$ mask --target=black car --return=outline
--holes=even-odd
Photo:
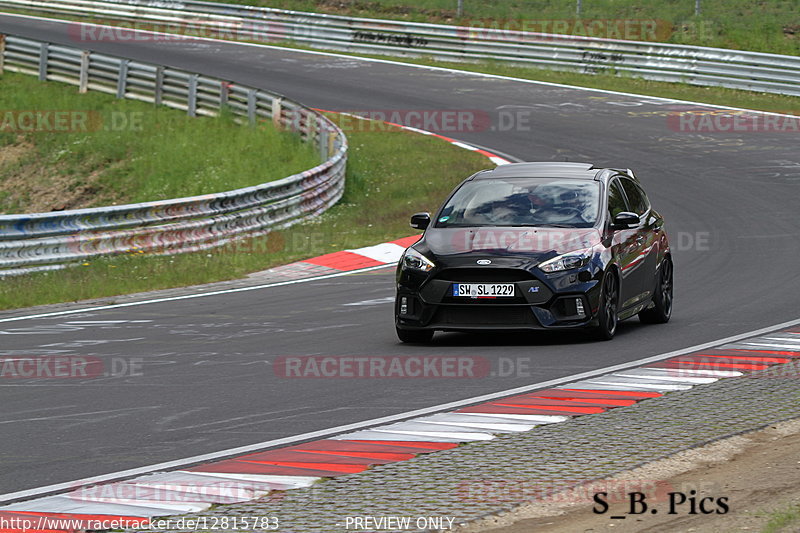
[[[646,323],[666,323],[671,317],[673,297],[673,266],[663,218],[653,209],[640,183],[630,170],[599,168],[587,163],[513,163],[474,174],[459,185],[432,219],[428,212],[412,215],[411,227],[425,230],[422,239],[406,250],[398,265],[395,316],[398,339],[404,342],[430,342],[435,331],[516,330],[591,328],[601,340],[613,338],[619,321],[637,314]]]

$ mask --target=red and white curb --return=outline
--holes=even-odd
[[[0,523],[10,524],[12,519],[28,520],[28,531],[61,531],[81,528],[51,527],[69,519],[88,524],[115,520],[146,525],[151,518],[204,511],[212,505],[244,502],[308,486],[323,479],[356,474],[373,466],[408,460],[420,454],[453,448],[464,443],[494,439],[498,434],[529,431],[539,425],[565,422],[574,417],[600,413],[726,378],[734,378],[800,359],[800,326],[666,359],[639,367],[439,413],[374,427],[306,443],[209,462],[181,470],[148,474],[124,481],[79,487],[70,492],[12,504],[0,508]],[[21,529],[5,527],[0,529],[4,533]]]
[[[467,143],[450,138],[442,135],[412,127],[390,122],[386,122],[386,124],[424,135],[433,136],[441,139],[463,149],[476,152],[486,157],[498,166],[511,163],[512,162],[498,155],[483,149],[471,145]]]
[[[478,153],[487,157],[490,161],[499,166],[511,163],[508,159],[489,151],[449,137],[429,131],[388,121],[379,121],[385,124],[412,132],[428,136],[432,136],[443,140],[460,148]],[[340,111],[331,111],[317,108],[313,108],[315,111],[341,115],[365,121],[373,120],[356,114]]]
[[[314,265],[340,271],[350,271],[386,265],[397,264],[405,250],[420,239],[420,235],[415,235],[389,242],[367,247],[336,252],[301,261],[292,265]]]

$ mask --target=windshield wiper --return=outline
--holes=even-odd
[[[501,228],[505,227],[522,228],[535,228],[539,227],[562,228],[574,228],[577,226],[564,224],[440,224],[434,227],[441,228],[483,228],[488,227]]]
[[[463,224],[457,223],[451,224],[443,223],[445,224],[440,223],[435,226],[437,228],[468,228],[489,227],[493,227],[493,225],[487,224]]]
[[[574,228],[577,226],[566,224],[535,224],[528,227],[541,227],[560,228]]]

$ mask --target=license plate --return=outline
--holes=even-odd
[[[483,283],[455,283],[452,287],[452,296],[457,297],[482,298],[514,297],[515,293],[514,284],[508,283],[499,284]]]

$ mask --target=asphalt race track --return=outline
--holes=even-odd
[[[596,344],[577,334],[473,336],[458,334],[438,335],[431,346],[405,346],[396,341],[392,318],[393,273],[391,269],[261,290],[58,317],[0,323],[0,355],[74,355],[98,357],[136,368],[119,377],[73,380],[3,380],[0,384],[0,493],[17,491],[324,429],[574,374],[698,344],[797,318],[800,284],[797,197],[800,175],[797,133],[695,133],[675,130],[669,112],[701,106],[333,56],[218,42],[77,42],[68,31],[69,25],[0,15],[0,31],[187,69],[283,93],[310,106],[334,110],[480,110],[493,118],[493,128],[445,134],[525,160],[573,160],[635,169],[656,207],[667,219],[676,268],[676,304],[673,320],[667,326],[643,326],[636,319],[623,324],[614,342]],[[390,355],[477,356],[493,360],[496,375],[470,379],[288,379],[275,374],[272,364],[278,357],[307,355],[378,356]],[[517,372],[501,372],[500,360],[517,362]],[[500,123],[512,115],[515,123]]]

